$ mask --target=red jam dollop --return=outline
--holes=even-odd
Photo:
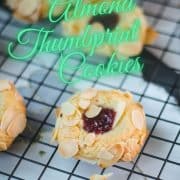
[[[96,134],[102,134],[111,130],[113,125],[116,113],[116,111],[115,113],[112,109],[104,108],[103,108],[99,114],[95,117],[93,118],[89,118],[84,115],[86,114],[83,114],[84,127],[83,125],[84,130],[88,132],[88,133],[92,133],[94,132]]]

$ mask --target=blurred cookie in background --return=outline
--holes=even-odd
[[[23,99],[17,91],[16,89],[12,83],[6,80],[0,80],[0,151],[4,151],[7,150],[17,136],[25,129],[26,125],[26,109],[24,104]]]
[[[106,43],[97,49],[96,48],[96,53],[102,55],[107,56],[111,56],[112,52],[116,52],[117,56],[121,57],[121,55],[126,57],[135,56],[141,53],[142,49],[143,49],[144,45],[151,44],[153,43],[157,36],[157,33],[148,24],[142,10],[138,7],[135,7],[135,9],[131,11],[127,12],[122,12],[118,13],[114,12],[110,14],[100,15],[88,17],[85,17],[73,20],[67,21],[63,21],[62,23],[64,35],[69,36],[74,36],[78,35],[83,34],[87,25],[91,25],[91,31],[94,32],[102,32],[106,33],[107,29],[111,31],[115,30],[119,28],[124,30],[131,29],[131,28],[136,20],[139,20],[140,24],[137,37],[138,36],[137,40],[131,42],[127,40],[128,41],[120,43],[122,42],[116,44],[112,44]],[[119,38],[121,38],[120,36],[123,34],[119,34]]]
[[[49,0],[6,0],[5,2],[8,7],[13,11],[14,16],[18,19],[28,22],[32,23],[37,21],[48,16],[49,9],[51,4]],[[57,6],[54,11],[54,16],[61,14],[64,9],[65,4],[64,6]],[[62,0],[61,2],[63,2]]]

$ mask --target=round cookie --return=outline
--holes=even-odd
[[[124,29],[131,29],[134,22],[137,18],[140,22],[139,38],[135,41],[131,42],[126,41],[119,44],[108,44],[106,43],[100,47],[96,49],[96,53],[102,55],[107,56],[111,56],[113,52],[116,52],[117,56],[120,57],[126,57],[135,56],[139,54],[140,54],[143,49],[144,45],[151,44],[153,43],[157,36],[157,34],[148,24],[144,15],[142,11],[139,7],[136,7],[133,11],[129,12],[118,13],[114,13],[107,15],[99,15],[92,17],[85,17],[78,19],[73,20],[66,22],[67,21],[62,21],[62,25],[64,34],[66,36],[76,36],[84,33],[85,29],[86,29],[87,25],[91,25],[91,29],[92,28],[90,33],[97,32],[105,32],[107,29],[114,30],[117,28]],[[84,51],[88,51],[90,50],[84,49]]]
[[[46,18],[48,15],[49,9],[51,5],[50,2],[50,0],[6,0],[6,5],[13,11],[14,15],[17,19],[20,19],[29,22],[35,22],[39,20],[39,19]],[[65,4],[64,6],[57,6],[55,10],[53,15],[56,16],[62,13],[64,9]],[[61,2],[63,2],[62,0]]]
[[[23,102],[23,99],[19,94],[15,88],[13,84],[8,81],[4,80],[0,80],[0,151],[4,151],[7,150],[12,143],[15,138],[25,129],[26,123],[26,110],[25,106]]]
[[[147,130],[145,116],[142,106],[134,101],[132,96],[130,93],[126,93],[116,90],[108,90],[110,91],[91,89],[89,89],[83,92],[78,93],[71,98],[66,102],[63,103],[60,108],[57,109],[56,113],[57,119],[55,128],[53,132],[53,139],[57,141],[59,145],[59,151],[62,156],[66,158],[74,157],[78,159],[97,164],[102,167],[108,167],[120,161],[132,161],[140,151],[147,136]]]

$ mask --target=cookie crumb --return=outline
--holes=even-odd
[[[109,177],[112,176],[112,173],[111,173],[104,175],[100,175],[96,174],[90,177],[90,180],[108,180]]]
[[[40,152],[39,150],[39,154],[41,157],[45,155],[46,153],[46,152],[41,150]]]

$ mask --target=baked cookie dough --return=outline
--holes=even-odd
[[[6,0],[6,5],[13,11],[14,15],[17,19],[20,19],[31,23],[34,22],[38,21],[39,19],[46,18],[48,15],[49,10],[50,6],[50,0]],[[64,9],[65,4],[64,6],[57,6],[54,11],[54,14],[52,15],[56,16],[62,13]],[[63,0],[60,1],[63,2]]]
[[[137,40],[133,41],[129,41],[123,42],[119,44],[114,44],[106,43],[100,47],[97,48],[96,51],[97,54],[107,56],[111,56],[113,52],[116,52],[117,56],[120,57],[126,57],[135,56],[139,54],[140,54],[143,49],[144,45],[151,44],[153,43],[157,36],[157,34],[148,24],[144,15],[142,11],[139,7],[135,7],[134,11],[127,12],[115,13],[103,15],[99,15],[92,17],[86,17],[78,19],[67,21],[62,21],[62,25],[64,34],[66,36],[76,36],[85,33],[85,28],[86,30],[87,25],[91,25],[91,32],[89,33],[99,32],[103,32],[105,33],[107,29],[114,30],[118,28],[126,30],[127,29],[132,29],[132,26],[137,18],[140,23],[140,27],[138,32],[138,36]],[[88,52],[91,50],[86,49],[82,49],[86,52]]]
[[[120,161],[132,161],[140,151],[144,143],[147,136],[147,130],[145,116],[142,106],[134,101],[132,95],[127,92],[124,93],[118,90],[108,90],[110,91],[103,90],[90,89],[76,94],[66,102],[63,103],[56,111],[57,120],[53,134],[53,140],[57,141],[59,145],[59,151],[62,156],[66,158],[74,157],[74,158],[96,164],[103,168],[108,167]]]
[[[19,94],[15,88],[13,84],[8,81],[4,80],[0,80],[0,151],[4,151],[7,150],[12,143],[15,138],[25,129],[26,123],[26,110],[25,106],[23,102],[23,99]]]

